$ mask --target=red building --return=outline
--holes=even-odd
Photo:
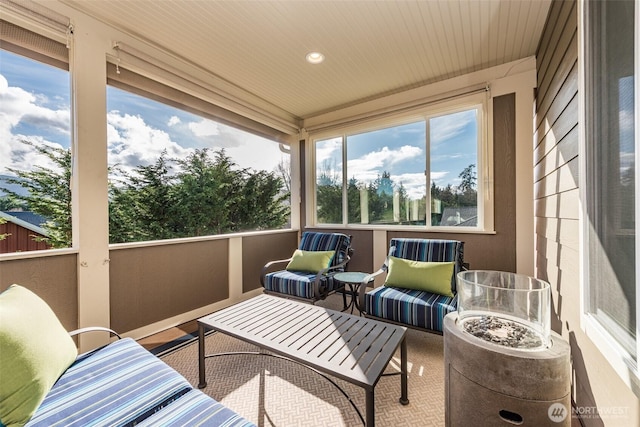
[[[6,235],[6,238],[0,240],[0,254],[5,253],[20,252],[49,249],[49,246],[44,242],[36,239],[40,237],[47,237],[46,231],[38,225],[43,222],[43,218],[30,212],[0,212],[0,217],[6,221],[0,225],[0,236]]]

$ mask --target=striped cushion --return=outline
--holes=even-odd
[[[339,233],[331,233],[313,232],[305,231],[302,235],[299,247],[298,249],[306,251],[336,251],[337,256],[333,258],[331,266],[337,265],[344,261],[346,253],[350,245],[350,239],[347,235]]]
[[[300,272],[283,270],[270,273],[265,275],[264,286],[265,290],[289,295],[307,299],[313,299],[320,296],[314,296],[314,281],[317,273]],[[335,282],[332,276],[321,278],[321,292],[325,291],[329,292],[334,290]]]
[[[429,330],[442,332],[443,319],[446,314],[457,310],[457,296],[449,297],[422,291],[381,286],[365,294],[365,311],[368,316],[373,316]]]
[[[306,299],[316,300],[324,297],[324,295],[335,290],[335,282],[332,276],[325,276],[321,278],[321,287],[320,291],[322,295],[314,295],[314,283],[317,273],[281,270],[264,275],[264,287],[266,291],[283,294]],[[313,232],[307,231],[302,234],[299,249],[305,251],[336,251],[336,256],[333,257],[330,267],[334,267],[344,261],[350,246],[350,240],[349,236],[339,233],[333,233]],[[339,272],[344,270],[342,267],[331,271],[331,273]]]
[[[244,419],[237,414],[220,403],[213,400],[198,390],[193,389],[182,397],[160,411],[138,424],[138,426],[194,426],[198,425],[207,426],[240,427],[250,427],[256,425]]]
[[[191,385],[179,374],[130,338],[126,338],[112,343],[93,352],[80,356],[57,381],[32,418],[26,425],[30,427],[37,426],[117,426],[132,425],[154,413],[157,409],[167,405],[192,389]]]
[[[390,256],[417,261],[442,262],[455,262],[451,286],[452,292],[456,294],[456,275],[462,270],[464,242],[452,240],[418,239],[395,238],[390,240]]]

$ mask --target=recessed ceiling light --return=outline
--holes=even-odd
[[[306,55],[306,59],[308,63],[314,64],[318,64],[324,61],[325,58],[323,54],[319,52],[311,52]]]

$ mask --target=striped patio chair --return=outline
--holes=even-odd
[[[369,283],[377,274],[388,273],[384,285],[367,291],[366,286],[359,286],[359,303],[364,316],[435,333],[442,334],[443,318],[449,313],[457,310],[456,274],[466,268],[463,259],[464,242],[449,240],[395,238],[390,241],[390,250],[384,264],[378,271],[367,277],[363,283]],[[422,283],[439,281],[439,289],[433,290],[433,283]],[[391,274],[394,273],[393,283],[389,283]],[[407,277],[407,284],[401,282],[403,277]],[[390,263],[392,269],[396,268],[397,273],[390,271]],[[431,266],[439,270],[430,270]],[[406,275],[402,276],[403,268]]]
[[[282,260],[271,261],[263,267],[260,281],[265,293],[314,303],[323,299],[345,285],[338,285],[332,276],[344,270],[350,259],[351,249],[351,237],[341,233],[307,232],[302,234],[301,240],[298,248],[290,258]],[[286,268],[282,270],[272,271],[274,267],[280,265],[280,269],[286,263]]]

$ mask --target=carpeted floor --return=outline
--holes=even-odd
[[[206,359],[207,386],[203,391],[259,426],[291,427],[296,426],[362,426],[362,421],[349,401],[331,382],[314,372],[293,362],[263,355],[231,355]],[[400,394],[400,376],[382,377],[376,387],[375,396],[376,425],[384,427],[416,425],[423,426],[444,426],[444,397],[443,342],[441,336],[408,329],[409,405],[403,406],[398,401]],[[196,387],[198,380],[197,342],[192,342],[161,356],[163,360],[183,375]],[[206,337],[206,354],[239,351],[258,351],[256,347],[218,333]],[[363,389],[337,379],[332,379],[344,389],[364,416],[365,410],[365,398]],[[342,296],[333,296],[317,305],[338,309],[342,308]],[[388,367],[386,372],[398,372],[400,360],[399,350]]]

